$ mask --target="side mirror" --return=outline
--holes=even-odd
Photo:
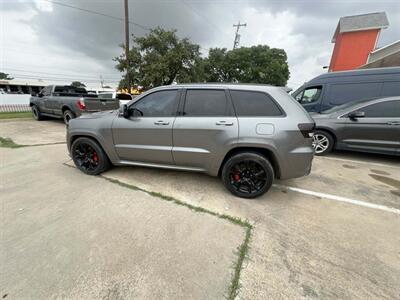
[[[130,115],[128,107],[125,103],[122,107],[122,114],[124,118],[129,118]]]
[[[350,113],[348,116],[350,119],[355,120],[359,118],[361,118],[365,117],[365,112],[360,111],[357,111]]]

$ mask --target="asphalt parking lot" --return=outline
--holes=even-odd
[[[335,153],[327,157],[316,157],[309,177],[277,182],[269,193],[253,201],[234,197],[226,191],[219,179],[200,174],[133,167],[115,168],[100,177],[86,176],[74,168],[67,154],[65,143],[65,126],[59,121],[12,120],[0,122],[0,135],[26,147],[12,149],[0,147],[1,157],[2,219],[0,296],[15,298],[46,298],[50,297],[119,299],[129,298],[220,299],[230,295],[246,233],[246,228],[229,220],[213,215],[218,214],[250,221],[253,226],[238,284],[238,299],[358,298],[363,299],[381,298],[392,299],[400,296],[400,163],[398,158],[354,153]],[[208,211],[197,211],[183,205],[192,205]],[[164,201],[173,198],[181,202]]]

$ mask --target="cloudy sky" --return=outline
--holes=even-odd
[[[177,29],[179,37],[187,37],[202,47],[202,51],[205,55],[209,47],[221,47],[232,48],[235,28],[231,25],[239,21],[247,23],[247,27],[241,28],[241,46],[249,46],[259,44],[266,44],[272,47],[283,48],[287,52],[291,75],[288,85],[294,88],[315,76],[326,71],[321,68],[328,65],[333,47],[331,40],[338,21],[341,16],[383,11],[387,13],[390,24],[381,34],[378,46],[383,46],[400,39],[400,1],[396,0],[357,1],[349,0],[329,1],[263,0],[253,1],[199,0],[195,1],[185,0],[129,0],[130,10],[130,32],[137,36],[147,34],[147,28],[158,26],[168,29]],[[16,78],[41,78],[48,80],[70,82],[73,78],[98,87],[101,76],[106,84],[116,84],[121,76],[115,69],[112,59],[121,53],[119,46],[124,40],[123,21],[123,0],[0,0],[1,17],[0,22],[0,71],[12,74]]]

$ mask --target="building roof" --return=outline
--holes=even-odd
[[[385,12],[376,12],[378,13],[373,13],[358,15],[341,17],[336,28],[332,41],[334,43],[336,40],[336,38],[339,33],[350,32],[366,30],[379,29],[383,29],[388,27],[389,23]]]

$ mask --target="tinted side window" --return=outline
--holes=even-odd
[[[204,89],[200,90],[187,90],[186,95],[186,100],[184,110],[184,116],[225,116],[229,114],[228,109],[229,109],[227,101],[228,101],[224,90],[208,90]]]
[[[177,106],[177,90],[168,90],[164,91],[160,91],[152,93],[148,95],[141,99],[132,106],[142,112],[142,117],[153,117],[170,116],[174,116],[176,112]]]
[[[388,101],[370,105],[363,108],[358,109],[358,111],[362,111],[365,112],[365,117],[376,118],[386,118],[395,117],[400,118],[400,100],[396,100],[392,101]]]
[[[283,114],[272,98],[268,95],[262,92],[242,91],[231,90],[230,93],[232,97],[234,107],[238,116],[279,116]]]
[[[382,88],[382,83],[370,82],[366,83],[358,83],[338,84],[334,84],[330,85],[329,90],[329,103],[333,105],[339,105],[351,101],[355,101],[365,99],[370,99],[375,98],[380,96],[381,86]]]

